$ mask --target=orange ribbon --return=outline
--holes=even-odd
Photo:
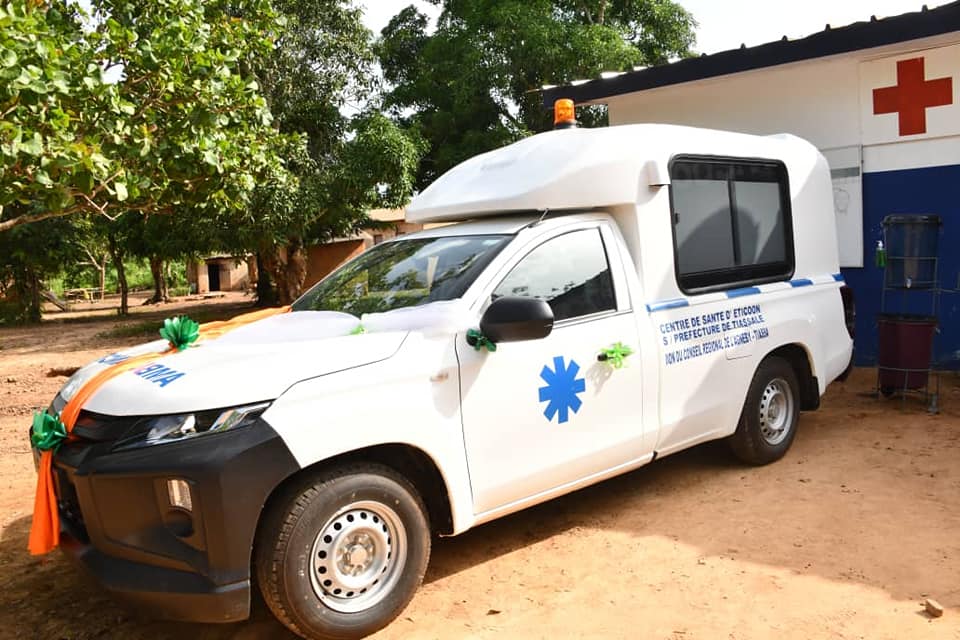
[[[60,530],[58,509],[53,480],[53,450],[42,451],[38,472],[38,479],[28,547],[31,555],[44,555],[59,545]],[[177,351],[175,346],[161,352],[155,352],[134,356],[103,369],[86,382],[67,403],[61,412],[60,418],[69,436],[84,405],[106,382],[140,365]],[[214,339],[237,327],[290,311],[290,306],[266,309],[243,314],[229,320],[208,322],[200,326],[200,340]]]

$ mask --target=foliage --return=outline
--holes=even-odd
[[[362,24],[360,10],[349,0],[278,0],[275,5],[287,22],[272,54],[256,62],[254,68],[281,133],[302,136],[306,143],[291,137],[277,150],[298,181],[264,179],[251,200],[251,204],[237,222],[226,226],[236,232],[229,241],[235,251],[252,250],[260,252],[260,262],[277,284],[278,302],[287,303],[299,295],[306,275],[306,249],[309,245],[349,235],[371,224],[365,213],[372,208],[403,206],[410,197],[422,146],[420,140],[380,113],[356,109],[375,94],[372,35]]]
[[[66,219],[49,219],[30,225],[20,226],[0,234],[0,324],[11,323],[36,322],[40,320],[40,294],[46,277],[60,270],[64,264],[75,260],[79,257],[77,240],[82,232],[73,221]]]
[[[9,221],[36,202],[38,210],[65,210],[85,195],[95,199],[106,189],[118,167],[104,156],[97,137],[86,134],[105,106],[116,98],[116,90],[104,83],[94,44],[84,36],[76,11],[62,2],[53,2],[46,6],[24,1],[13,1],[0,9],[0,138],[0,224],[11,226]]]
[[[98,275],[88,266],[78,262],[67,263],[57,274],[46,279],[47,287],[61,298],[66,289],[99,287]],[[153,287],[153,280],[150,268],[146,260],[142,258],[129,258],[124,261],[124,267],[130,291],[146,290]],[[188,290],[185,261],[173,261],[166,264],[166,277],[171,290],[176,295],[185,295]],[[106,269],[105,291],[109,294],[118,292],[118,283],[116,273],[113,269]]]
[[[430,149],[420,168],[417,186],[422,188],[458,162],[548,127],[550,115],[541,107],[539,89],[543,84],[564,84],[578,78],[594,77],[605,70],[624,70],[636,65],[660,64],[675,56],[687,56],[694,40],[692,15],[670,0],[432,0],[443,7],[435,32],[428,33],[428,18],[411,6],[398,13],[383,31],[377,52],[386,79],[393,87],[385,103],[392,113],[429,141]],[[595,111],[583,115],[594,120],[599,116]]]
[[[194,0],[98,0],[91,29],[82,27],[79,5],[59,0],[44,2],[13,0],[0,10],[0,208],[0,232],[26,222],[84,212],[112,215],[125,211],[170,212],[181,206],[219,211],[242,206],[261,174],[270,171],[276,181],[285,176],[274,150],[277,140],[269,109],[247,67],[254,60],[269,55],[281,23],[267,0],[240,0],[231,3]],[[124,77],[114,84],[104,80],[104,69],[121,68]],[[242,10],[245,19],[236,18],[227,8]]]

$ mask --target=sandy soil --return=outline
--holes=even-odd
[[[847,383],[832,385],[820,412],[804,414],[792,451],[777,464],[755,470],[735,464],[720,445],[707,445],[658,461],[649,467],[484,526],[457,538],[436,540],[427,580],[409,609],[377,638],[650,638],[670,640],[792,638],[960,638],[960,380],[944,376],[940,416],[929,416],[918,401],[877,400],[870,395],[875,373],[859,369]],[[178,307],[136,308],[134,319],[122,323],[108,316],[81,322],[48,322],[38,328],[0,331],[0,638],[81,640],[94,638],[240,640],[292,639],[257,602],[251,622],[226,626],[159,623],[118,606],[57,553],[38,561],[25,552],[35,477],[26,437],[32,409],[45,406],[65,379],[50,370],[74,367],[142,337],[118,338],[114,329],[168,316]],[[234,315],[245,300],[235,296],[203,303],[200,313]],[[926,595],[937,599],[948,609],[942,618],[930,619],[919,604]]]

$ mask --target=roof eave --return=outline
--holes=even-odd
[[[960,30],[960,0],[947,5],[887,18],[854,23],[840,28],[830,28],[798,40],[781,40],[752,47],[747,47],[681,60],[673,63],[626,73],[610,79],[596,79],[588,82],[550,88],[543,91],[543,106],[551,109],[554,99],[571,98],[578,104],[589,103],[624,94],[819,58],[930,37]]]

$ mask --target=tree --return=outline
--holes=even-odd
[[[105,295],[106,277],[106,270],[110,257],[109,251],[105,244],[93,238],[87,238],[79,240],[78,244],[81,254],[77,265],[84,267],[88,267],[93,270],[98,280],[98,287],[100,299],[103,300]]]
[[[82,27],[79,5],[59,0],[44,2],[13,0],[0,10],[0,205],[0,232],[28,222],[83,213],[94,213],[112,217],[126,211],[168,213],[181,206],[215,209],[242,208],[259,177],[268,171],[278,180],[284,173],[274,151],[278,140],[267,105],[248,69],[251,61],[269,55],[281,24],[267,0],[240,0],[232,3],[195,0],[98,0],[91,29]],[[122,68],[123,79],[113,83],[104,81],[104,69]],[[228,8],[240,9],[246,17],[240,20]]]
[[[100,229],[118,274],[124,314],[127,302],[123,257],[141,252],[143,235],[137,233],[137,215],[162,214],[175,219],[169,223],[180,238],[199,220],[218,220],[225,212],[245,209],[254,186],[268,175],[271,183],[292,187],[296,180],[285,170],[275,148],[298,143],[281,135],[272,125],[269,109],[251,72],[252,63],[269,54],[283,24],[267,0],[208,1],[194,0],[96,0],[92,20],[85,17],[76,3],[57,0],[46,2],[14,0],[0,8],[0,197],[0,236],[22,225],[52,218],[95,214],[105,222],[123,217],[124,224]],[[39,288],[28,282],[12,282],[32,299],[17,296],[20,318],[38,318]],[[38,266],[59,260],[52,243],[30,254]],[[104,70],[122,71],[120,81],[106,82]],[[16,269],[17,277],[32,278],[34,270]],[[34,235],[23,231],[14,237]]]
[[[81,255],[78,250],[79,242],[84,234],[79,219],[49,219],[29,225],[21,226],[0,234],[0,324],[7,322],[12,323],[36,322],[40,320],[44,279],[59,271],[65,264],[76,261]]]
[[[147,259],[154,282],[154,294],[144,304],[153,304],[169,301],[167,270],[170,262],[183,259],[197,259],[206,253],[224,248],[221,236],[225,231],[220,227],[223,217],[207,215],[203,209],[195,210],[185,209],[168,215],[152,215],[128,217],[125,221],[125,247],[131,257]]]
[[[379,113],[358,108],[375,99],[372,35],[362,24],[361,11],[348,0],[277,0],[275,5],[286,21],[272,54],[256,61],[253,66],[274,117],[275,126],[281,133],[304,136],[305,148],[296,139],[277,149],[298,181],[264,180],[240,221],[231,227],[238,230],[234,245],[258,252],[258,262],[276,283],[277,302],[288,303],[300,295],[306,276],[306,255],[309,245],[348,235],[370,224],[365,212],[371,208],[403,206],[409,198],[422,146],[419,140]]]
[[[469,157],[503,145],[548,127],[550,115],[541,108],[539,89],[546,84],[563,84],[579,78],[596,77],[601,71],[630,69],[634,66],[660,64],[673,57],[689,55],[695,23],[691,15],[671,0],[432,0],[443,7],[435,32],[428,33],[428,18],[411,6],[398,13],[383,31],[377,49],[384,76],[393,87],[385,100],[393,115],[428,141],[430,149],[420,167],[417,184],[421,189],[451,167]],[[589,112],[586,116],[596,122],[598,114]]]

